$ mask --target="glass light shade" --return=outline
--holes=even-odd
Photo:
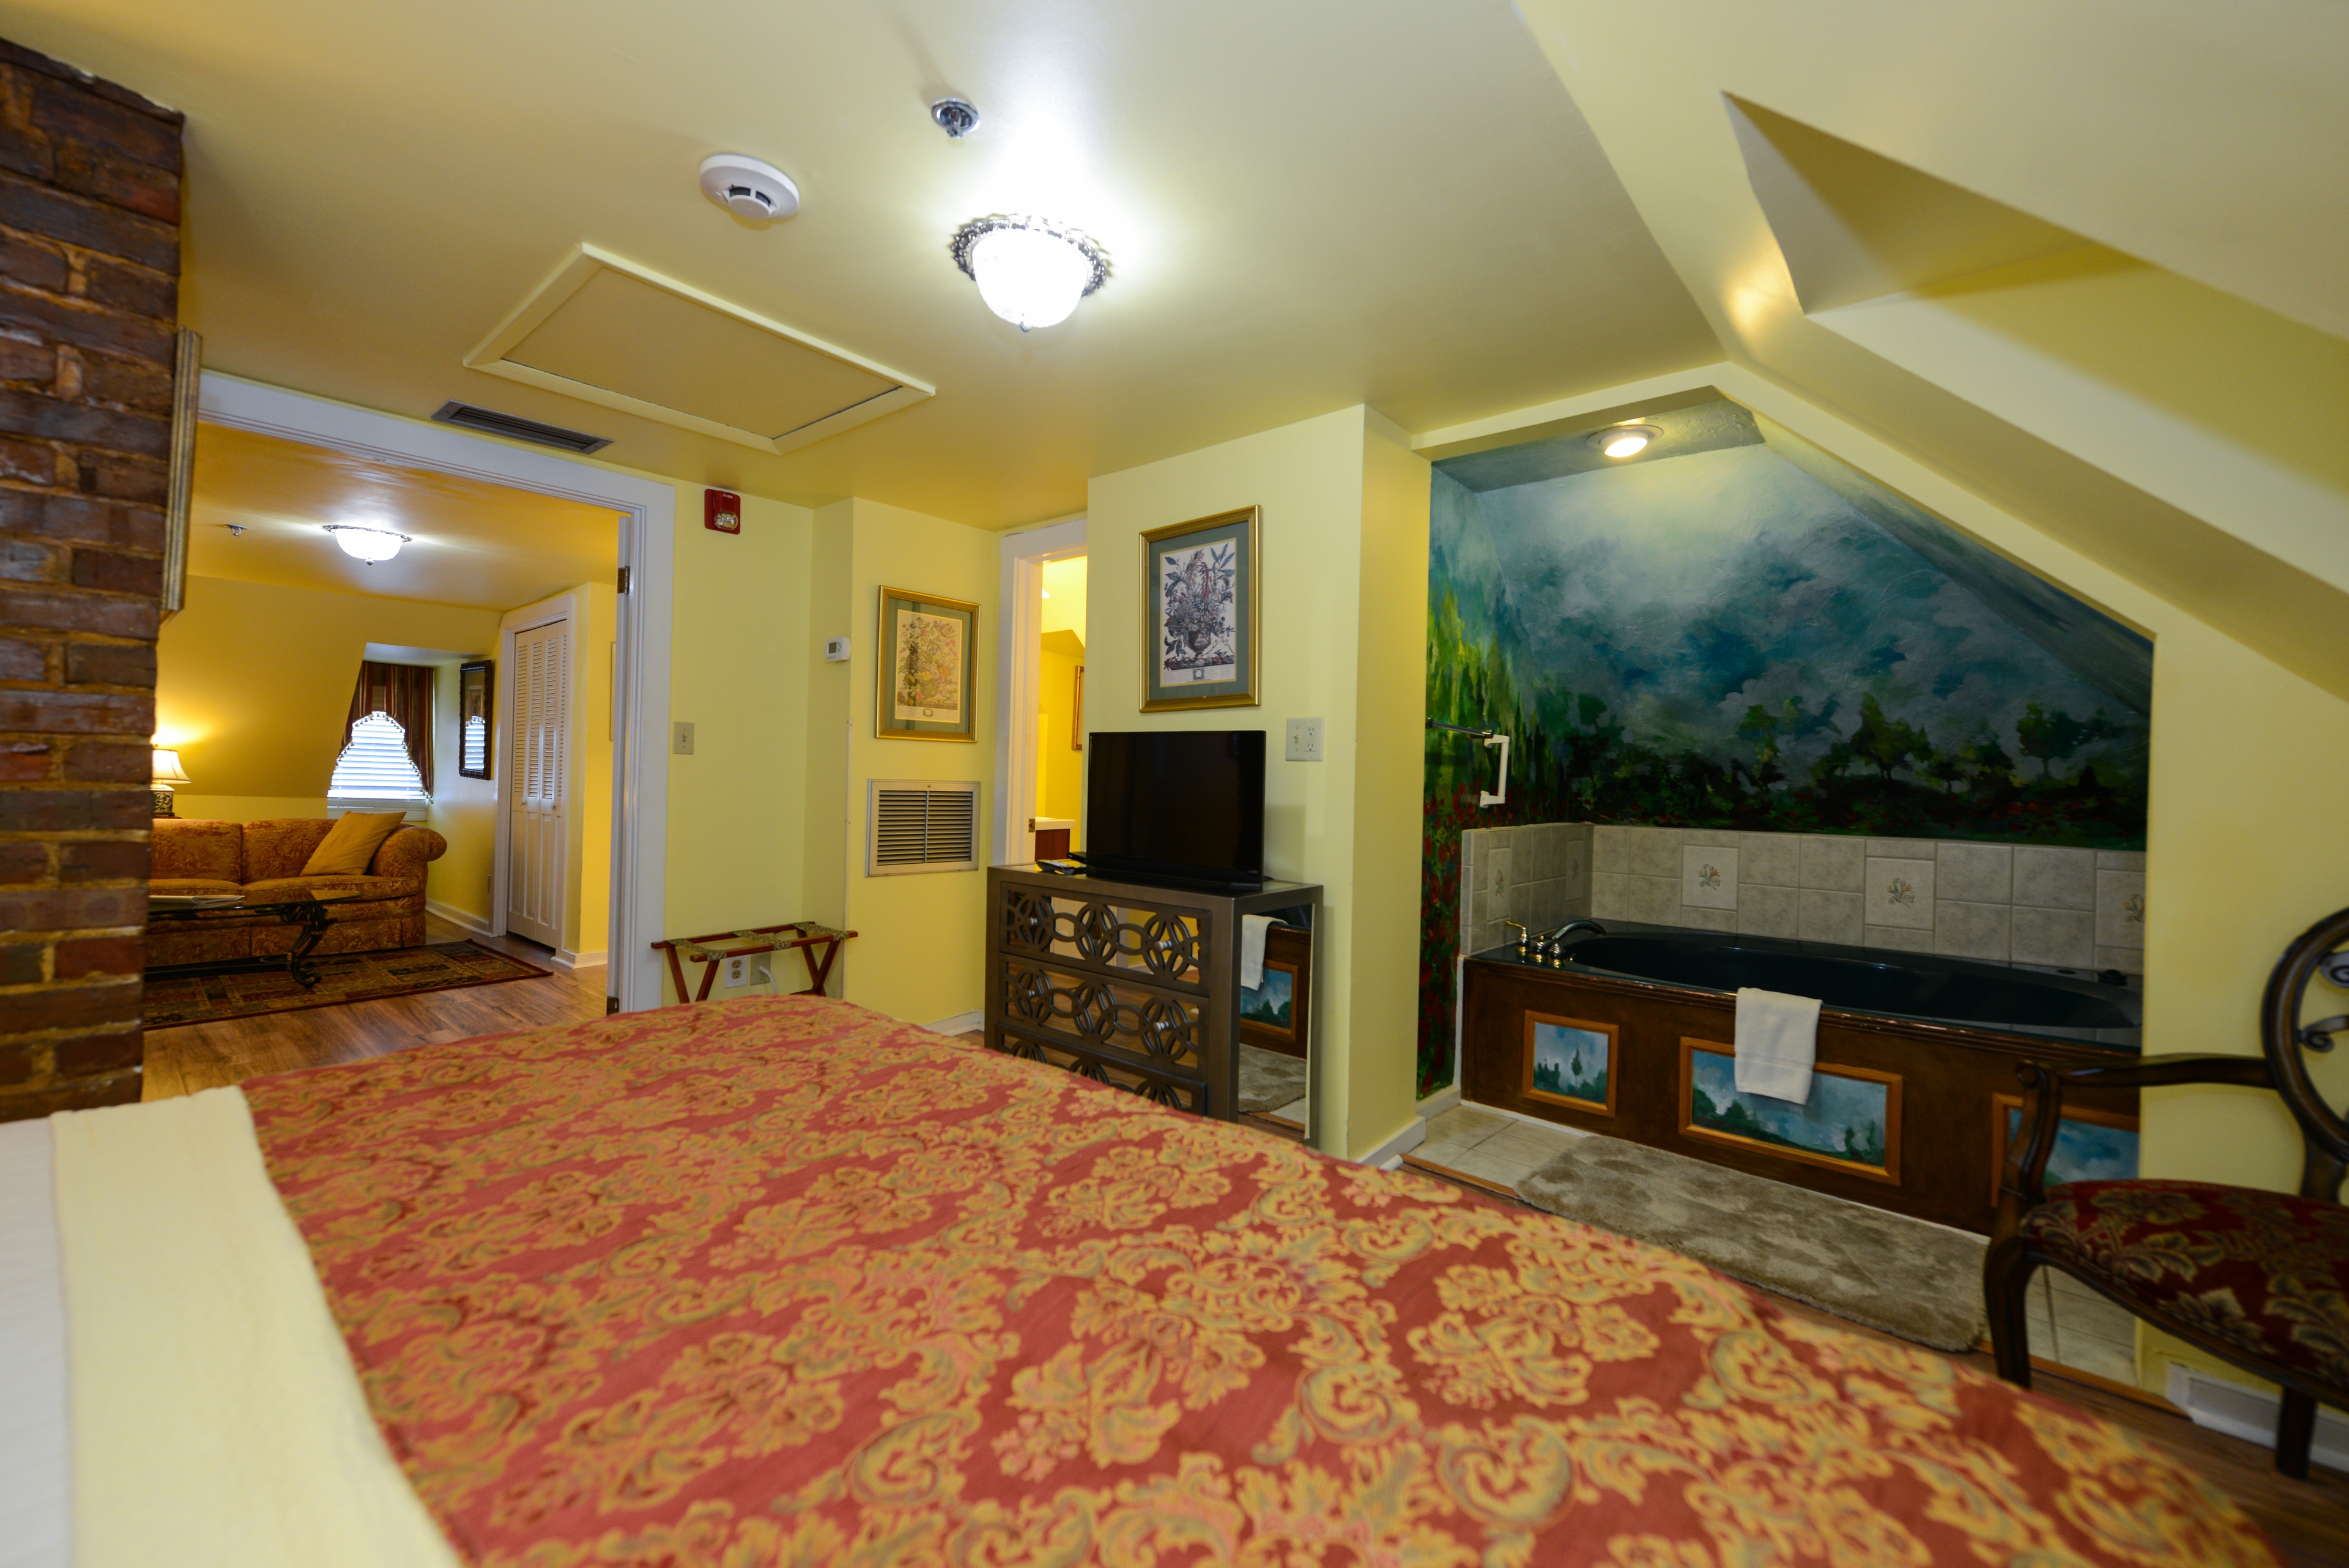
[[[348,525],[327,525],[327,529],[340,548],[348,556],[370,564],[393,558],[409,537],[392,531]]]
[[[185,772],[175,749],[157,747],[152,749],[152,774],[150,782],[152,786],[166,788],[192,782]]]
[[[1608,457],[1619,459],[1634,455],[1644,449],[1650,442],[1650,436],[1639,431],[1626,431],[1609,440],[1601,449]]]
[[[970,247],[969,265],[985,304],[998,316],[1025,330],[1056,325],[1072,314],[1092,275],[1092,263],[1073,240],[1039,229],[1004,226],[984,234]]]

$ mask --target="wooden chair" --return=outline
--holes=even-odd
[[[2025,1317],[2026,1284],[2042,1263],[2063,1270],[2152,1325],[2283,1388],[2274,1460],[2283,1475],[2305,1479],[2318,1402],[2349,1407],[2349,1210],[2339,1199],[2349,1159],[2349,1126],[2316,1096],[2302,1052],[2330,1052],[2334,1032],[2349,1033],[2349,1015],[2301,1024],[2303,997],[2314,980],[2349,989],[2349,909],[2315,924],[2288,948],[2268,981],[2261,1006],[2262,1056],[2174,1055],[2059,1071],[2031,1064],[2017,1069],[2027,1089],[2022,1127],[2003,1173],[1999,1219],[1984,1262],[1984,1287],[1999,1376],[2027,1388],[2031,1371]],[[2066,1087],[2141,1087],[2219,1083],[2274,1090],[2300,1123],[2305,1157],[2298,1196],[2207,1183],[2140,1179],[2044,1185]]]

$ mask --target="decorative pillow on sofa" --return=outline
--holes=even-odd
[[[337,819],[302,869],[301,876],[358,876],[366,874],[380,844],[401,826],[406,814],[398,812],[373,814],[351,812]]]

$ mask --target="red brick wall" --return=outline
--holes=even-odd
[[[120,88],[0,41],[0,1120],[140,1098],[141,945],[150,818],[149,776],[179,261],[181,117]]]

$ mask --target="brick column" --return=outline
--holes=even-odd
[[[150,757],[179,264],[181,116],[47,57],[0,41],[0,1120],[140,1097],[142,929],[150,855]]]

